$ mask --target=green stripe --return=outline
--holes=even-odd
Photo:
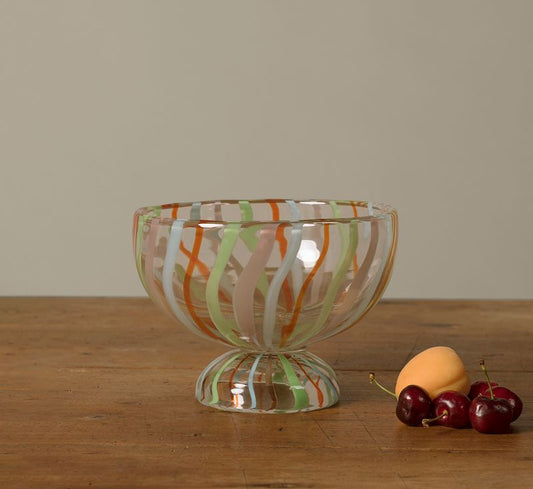
[[[144,288],[148,293],[148,288],[145,281],[144,272],[142,269],[142,248],[143,232],[145,216],[140,214],[138,217],[138,225],[136,241],[136,263],[138,272],[142,283]]]
[[[242,200],[240,201],[239,202],[239,206],[241,210],[241,219],[244,221],[251,221],[253,218],[253,213],[251,205],[248,200]]]
[[[151,218],[160,216],[162,207],[160,206],[151,206],[146,209],[147,214],[141,215],[138,216],[138,225],[136,241],[136,263],[139,275],[142,283],[147,293],[150,295],[145,279],[144,272],[142,269],[142,252],[143,230],[146,219],[149,217]]]
[[[215,404],[219,402],[218,386],[218,382],[222,374],[227,367],[238,357],[243,353],[239,352],[230,357],[222,366],[221,368],[217,370],[212,382],[212,398],[209,404]]]
[[[292,366],[286,357],[282,354],[277,354],[279,359],[285,372],[288,381],[289,381],[291,389],[293,393],[295,401],[293,409],[300,410],[309,406],[309,399],[307,393],[302,385],[299,380]]]
[[[241,232],[240,236],[252,254],[253,253],[259,240],[256,233],[261,229],[261,225],[254,225],[249,227],[245,227]],[[241,217],[243,222],[253,220],[253,212],[251,204],[247,201],[239,201],[239,205],[241,210]],[[263,296],[266,296],[269,285],[265,272],[262,272],[258,280],[257,287],[259,289]]]

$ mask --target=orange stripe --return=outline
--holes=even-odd
[[[195,267],[197,267],[204,279],[208,279],[210,273],[208,267],[198,257],[193,255],[190,251],[185,248],[183,241],[180,244],[180,249],[190,260],[194,262]],[[198,228],[202,229],[201,227]]]
[[[193,255],[190,251],[185,248],[183,241],[180,244],[180,251],[186,255],[189,259],[193,261],[195,266],[199,271],[203,278],[207,281],[210,275],[210,271],[207,265],[201,260],[196,256]],[[219,292],[219,298],[225,302],[230,304],[231,300],[221,289]]]
[[[198,257],[194,256],[190,251],[185,248],[183,241],[180,244],[180,249],[189,259],[194,261],[194,264],[198,269],[205,280],[208,280],[210,273],[209,269],[205,263],[201,261]],[[174,203],[176,204],[172,204],[172,210],[171,217],[175,220],[177,217],[179,207],[179,203]],[[227,302],[229,302],[228,297],[221,291],[222,298]]]
[[[133,245],[135,256],[136,258],[137,256],[137,237],[139,222],[139,216],[136,214],[134,214],[133,237]]]
[[[284,228],[288,225],[283,222],[276,231],[276,240],[279,242],[281,258],[284,259],[287,251],[287,241],[284,235]],[[288,311],[292,310],[293,306],[293,298],[292,289],[288,281],[287,277],[283,280],[282,289],[286,304],[286,310]]]
[[[277,203],[270,201],[268,201],[269,205],[271,206],[272,212],[272,217],[274,221],[278,221],[279,219],[279,208],[277,205]]]
[[[195,258],[198,256],[201,245],[203,233],[203,229],[201,226],[197,226],[194,244],[192,253],[193,257],[189,261],[183,283],[184,297],[187,308],[193,320],[202,331],[211,337],[223,341],[220,337],[215,334],[207,327],[205,325],[194,309],[191,299],[190,284],[191,279],[196,263]],[[214,326],[211,323],[210,326]]]
[[[296,305],[290,323],[286,325],[282,328],[281,341],[280,346],[284,346],[288,338],[295,328],[302,305],[303,299],[306,291],[311,281],[324,261],[326,255],[329,247],[329,223],[324,223],[324,243],[319,257],[312,270],[306,279],[296,301]]]
[[[231,389],[234,377],[238,369],[241,365],[250,355],[248,354],[244,356],[234,369],[229,378],[228,382],[230,389]]]
[[[277,228],[275,238],[279,245],[282,260],[286,255],[287,249],[288,244],[284,234],[284,228],[288,224],[283,223]],[[285,278],[282,285],[282,288],[285,299],[286,306],[286,310],[288,311],[292,310],[293,304],[292,290],[288,282],[288,278]],[[272,218],[274,221],[278,221],[280,217],[279,208],[276,202],[269,202],[272,210]]]
[[[304,373],[309,380],[313,385],[317,391],[317,395],[319,404],[319,408],[323,406],[324,396],[322,391],[318,385],[318,382],[313,381],[313,379],[312,379],[304,368],[298,361],[294,356],[290,356]]]

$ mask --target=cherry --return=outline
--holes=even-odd
[[[433,419],[422,419],[422,425],[427,428],[431,422],[435,422],[441,425],[453,428],[464,428],[470,425],[469,414],[470,400],[465,394],[455,391],[444,391],[437,396],[433,401]]]
[[[427,418],[431,412],[432,404],[430,397],[423,389],[415,385],[409,385],[403,388],[397,398],[395,394],[380,384],[375,378],[375,374],[370,371],[370,382],[375,384],[385,392],[397,399],[396,416],[401,422],[410,426],[420,426],[423,419]]]
[[[425,418],[430,415],[432,407],[431,397],[421,388],[415,385],[408,385],[402,390],[398,396],[398,400],[396,410],[396,414],[399,420],[410,426],[420,426]]]
[[[510,402],[506,399],[495,397],[483,360],[481,360],[480,365],[487,379],[490,397],[482,394],[473,399],[470,406],[469,413],[470,422],[475,429],[482,433],[507,433],[510,429],[510,424],[513,418],[513,409]]]
[[[485,390],[488,390],[488,385],[489,385],[487,381],[477,381],[472,384],[469,392],[468,397],[472,400],[480,394],[484,394]],[[491,382],[491,386],[493,387],[498,385],[497,383],[493,382]]]
[[[502,386],[492,387],[492,390],[494,397],[504,399],[508,401],[511,406],[513,413],[512,422],[516,420],[520,415],[522,411],[523,405],[521,400],[519,396],[509,389]],[[490,394],[490,390],[488,389],[482,394],[488,397]]]
[[[471,402],[469,413],[469,418],[472,425],[476,430],[482,433],[505,433],[509,431],[513,415],[513,411],[509,402],[505,399],[486,397],[488,396],[480,395]]]

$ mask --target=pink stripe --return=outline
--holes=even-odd
[[[157,285],[154,273],[154,268],[153,266],[155,249],[157,245],[156,240],[158,232],[158,228],[159,218],[154,218],[150,224],[149,237],[148,236],[147,252],[145,258],[145,279],[149,294],[152,300],[161,306],[166,311],[170,312],[166,302],[162,299],[163,295],[162,290],[162,285]]]
[[[250,259],[244,268],[234,288],[233,299],[234,314],[242,336],[250,341],[253,341],[260,346],[255,329],[254,310],[254,296],[258,280],[267,263],[273,249],[275,241],[275,232],[278,225],[270,224],[263,227],[259,232],[259,239],[255,249]]]

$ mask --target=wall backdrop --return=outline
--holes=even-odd
[[[131,246],[132,212],[142,205],[206,199],[275,197],[356,199],[388,202],[399,210],[400,236],[396,267],[386,296],[401,298],[533,298],[533,38],[531,1],[415,0],[363,1],[270,1],[0,0],[0,206],[3,218],[0,246],[0,295],[144,295],[135,270]]]

